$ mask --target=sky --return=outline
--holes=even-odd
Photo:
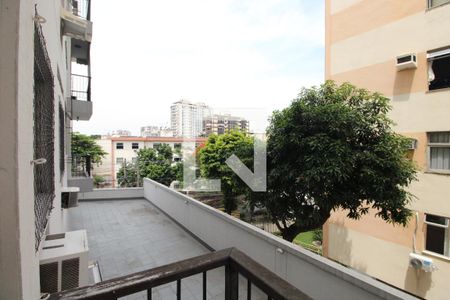
[[[297,95],[302,88],[323,83],[324,74],[324,1],[298,0],[171,0],[164,1],[144,0],[133,0],[123,1],[112,0],[108,1],[92,1],[93,38],[91,48],[91,61],[93,116],[89,121],[74,121],[74,131],[90,134],[106,134],[118,129],[129,130],[137,136],[142,125],[170,126],[170,107],[173,102],[184,99],[194,102],[203,102],[217,110],[229,112],[248,118],[252,131],[263,132],[267,124],[267,120],[273,110],[285,108]]]

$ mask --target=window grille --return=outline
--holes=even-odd
[[[34,44],[34,159],[45,158],[47,163],[34,165],[34,192],[35,196],[34,201],[35,223],[35,250],[37,251],[45,231],[50,213],[53,206],[53,200],[55,196],[54,176],[54,80],[44,38],[40,24],[35,21]],[[38,15],[36,10],[36,17]]]

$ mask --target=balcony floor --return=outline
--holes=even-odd
[[[87,229],[89,249],[89,260],[98,261],[104,280],[137,272],[207,253],[207,249],[145,199],[123,200],[89,201],[80,202],[79,207],[68,209],[68,230]],[[208,299],[224,299],[224,267],[207,272],[207,287]],[[182,299],[201,299],[202,283],[202,276],[200,274],[182,280]],[[153,299],[176,299],[176,284],[172,283],[153,289]],[[246,299],[246,279],[240,278],[240,298]],[[126,299],[145,299],[145,292],[126,297]],[[253,286],[252,299],[263,299],[261,294]]]

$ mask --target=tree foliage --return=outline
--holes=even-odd
[[[107,153],[98,145],[93,137],[75,132],[72,135],[72,141],[71,146],[72,152],[72,156],[79,157],[85,157],[90,156],[93,163],[100,163],[102,159]]]
[[[372,208],[376,210],[376,215],[386,221],[406,225],[411,210],[406,207],[412,197],[405,189],[415,177],[415,166],[406,156],[408,140],[392,131],[392,121],[386,116],[390,109],[389,99],[378,94],[346,84],[339,86],[330,81],[317,88],[304,89],[288,108],[273,113],[268,130],[268,192],[258,194],[258,201],[264,205],[285,239],[292,241],[298,233],[321,227],[334,209],[345,209],[349,218],[358,219]]]
[[[239,131],[232,131],[222,135],[210,135],[204,147],[199,150],[200,169],[202,177],[221,180],[221,190],[223,194],[223,202],[226,212],[230,214],[233,210],[237,208],[237,196],[246,192],[247,186],[226,164],[226,160],[234,153],[245,165],[251,169],[253,168],[253,138]]]

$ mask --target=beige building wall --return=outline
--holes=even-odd
[[[102,176],[115,187],[117,186],[117,173],[122,165],[116,161],[118,158],[129,163],[133,163],[133,158],[137,158],[139,149],[150,148],[154,148],[156,144],[167,144],[174,150],[176,144],[182,144],[186,142],[194,142],[198,144],[202,144],[206,142],[206,138],[188,139],[184,140],[183,138],[169,137],[106,137],[96,140],[96,143],[102,147],[102,149],[108,154],[102,159],[102,163],[98,165],[94,165],[93,174]],[[123,149],[117,149],[117,143],[123,143]],[[138,143],[138,149],[132,149],[132,143]]]
[[[426,273],[409,267],[409,253],[413,252],[413,239],[416,222],[413,217],[406,228],[387,224],[374,216],[374,212],[357,221],[347,219],[344,211],[335,212],[324,227],[324,252],[328,257],[417,295],[431,299],[446,299],[450,293],[450,258],[425,251],[426,227],[424,223],[425,214],[433,214],[450,218],[450,176],[443,174],[430,173],[428,169],[428,132],[450,131],[450,89],[428,91],[428,69],[427,52],[443,48],[450,47],[450,4],[428,9],[428,0],[397,1],[393,0],[326,0],[326,79],[332,79],[339,83],[349,82],[357,86],[381,93],[390,98],[392,109],[390,116],[395,122],[395,131],[417,140],[417,148],[408,153],[420,170],[417,180],[408,188],[415,198],[409,207],[419,215],[417,224],[416,245],[418,252],[433,259],[438,268],[434,273]],[[396,65],[396,57],[414,52],[417,56],[417,68],[398,72]]]

